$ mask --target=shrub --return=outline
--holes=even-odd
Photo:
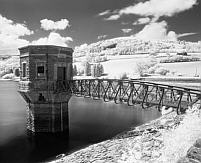
[[[76,76],[78,74],[77,67],[75,64],[73,67],[73,76]]]
[[[120,74],[119,79],[123,79],[121,80],[125,79],[128,79],[128,76],[126,72],[122,73],[124,74]]]
[[[7,69],[9,70],[3,71],[1,72],[0,76],[3,77],[4,75],[13,73],[13,70],[11,69]]]
[[[14,74],[12,73],[8,73],[10,74],[7,74],[1,77],[4,79],[13,79],[14,78]]]
[[[97,76],[101,76],[104,72],[104,70],[103,65],[99,63],[97,66]]]
[[[166,74],[170,72],[170,71],[162,67],[158,67],[160,68],[156,69],[155,73],[157,74],[164,75],[162,76],[168,75]]]
[[[7,72],[5,71],[1,71],[0,77],[1,77],[7,74]]]
[[[141,76],[143,76],[147,70],[146,65],[142,63],[137,63],[137,73]]]
[[[189,56],[175,56],[171,57],[160,60],[160,63],[167,63],[182,62],[189,62],[200,61],[200,58]]]
[[[149,68],[148,71],[149,74],[155,74],[156,70],[161,67],[159,65],[155,65],[155,66]]]
[[[157,64],[156,63],[155,61],[151,61],[149,62],[144,63],[146,62],[140,62],[136,64],[136,70],[138,74],[142,77],[147,73],[148,73],[148,69],[149,69]]]
[[[94,77],[96,76],[96,73],[97,69],[96,71],[97,67],[94,63],[94,65],[92,65],[91,70],[91,76]]]
[[[96,64],[92,65],[91,70],[91,76],[96,77],[100,77],[104,72],[103,65],[99,63],[100,64]]]
[[[90,66],[89,62],[85,62],[84,65],[84,73],[86,76],[90,76],[91,74],[91,64]]]
[[[16,68],[15,70],[15,74],[14,72],[15,76],[19,77],[20,75],[20,73],[19,68]]]
[[[80,76],[84,74],[84,69],[79,69],[78,72],[78,74],[76,75]]]
[[[177,55],[187,56],[188,55],[187,52],[183,52],[179,53],[178,51]]]
[[[94,59],[95,64],[96,63],[103,62],[107,61],[107,57],[105,56],[96,56]]]

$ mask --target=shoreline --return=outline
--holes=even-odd
[[[19,78],[7,79],[0,78],[0,81],[10,81],[19,82],[21,80]]]
[[[193,144],[197,139],[201,138],[201,131],[198,124],[201,124],[200,111],[200,104],[196,105],[185,114],[181,115],[178,115],[174,112],[170,112],[160,117],[145,124],[136,127],[132,127],[128,130],[123,132],[108,140],[95,144],[89,146],[67,155],[63,154],[59,155],[56,159],[49,162],[50,163],[67,163],[96,162],[100,163],[107,162],[120,162],[124,163],[139,162],[158,162],[156,163],[176,162],[180,159],[186,156],[187,151]],[[179,144],[177,143],[179,140]]]

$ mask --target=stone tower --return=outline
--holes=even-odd
[[[72,80],[72,55],[73,51],[71,48],[56,46],[48,45],[44,45],[32,46],[33,45],[19,48],[20,54],[20,74],[19,91],[20,93],[27,103],[27,129],[33,132],[48,132],[52,133],[63,132],[68,131],[69,127],[68,110],[68,102],[71,96],[70,92],[68,90],[69,85],[68,84],[69,80]]]

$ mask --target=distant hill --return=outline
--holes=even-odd
[[[197,52],[201,53],[201,41],[197,42],[175,41],[145,41],[137,39],[133,37],[120,37],[116,38],[99,41],[88,45],[87,44],[79,46],[74,49],[73,57],[79,61],[83,61],[83,59],[82,58],[78,59],[80,57],[88,57],[95,58],[95,60],[102,61],[106,61],[107,59],[108,58],[104,56],[130,55],[153,53],[158,53],[162,52],[166,53],[187,52],[187,53],[192,52]],[[14,67],[19,67],[19,56],[10,56],[6,55],[4,56],[0,56],[0,76],[11,69],[16,68]],[[98,57],[101,56],[103,57]]]
[[[201,52],[201,41],[197,42],[176,41],[170,41],[166,40],[158,41],[145,41],[137,39],[133,37],[118,37],[120,38],[115,38],[106,40],[98,41],[98,42],[87,45],[82,45],[75,48],[74,52],[74,56],[75,58],[84,56],[89,55],[93,56],[100,55],[133,55],[141,53],[151,53],[164,52],[168,53],[175,52]]]
[[[13,70],[15,68],[19,68],[19,56],[0,56],[0,79],[1,77],[1,76],[11,72],[11,68]]]

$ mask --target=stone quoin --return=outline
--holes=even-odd
[[[66,47],[55,46],[49,45],[31,45],[25,47],[19,48],[20,54],[20,73],[19,92],[27,103],[27,129],[33,132],[45,132],[52,133],[63,132],[68,131],[69,127],[68,110],[68,102],[71,96],[70,92],[60,91],[56,91],[57,87],[62,85],[58,85],[58,84],[72,79],[72,57],[73,49]]]

